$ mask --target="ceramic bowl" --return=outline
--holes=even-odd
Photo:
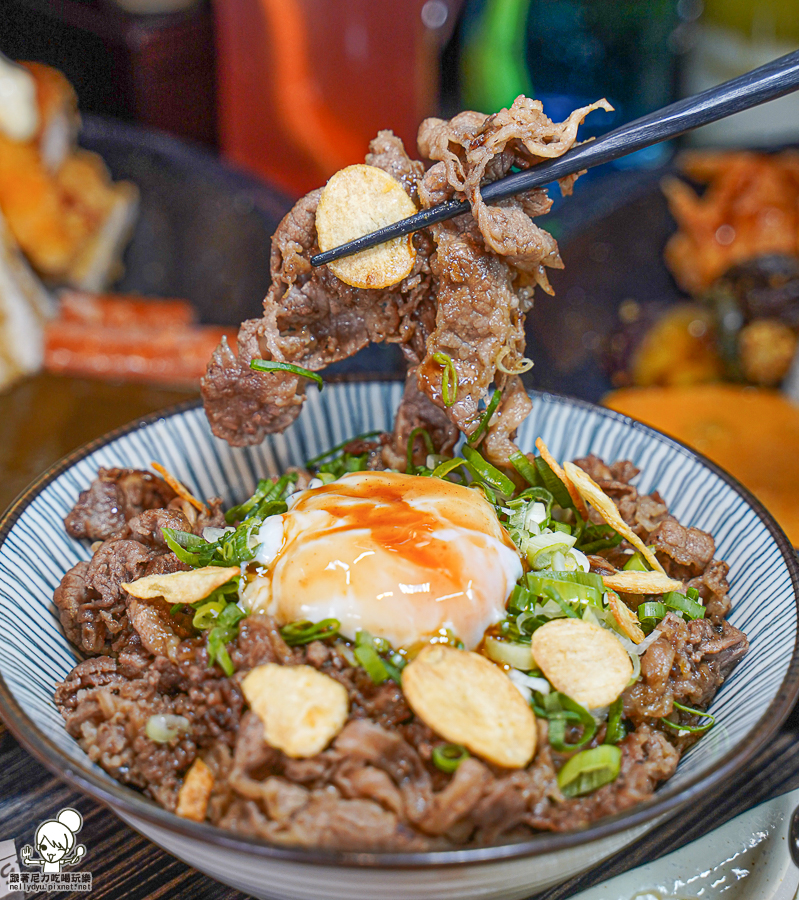
[[[711,707],[719,725],[683,757],[676,774],[649,801],[578,832],[536,835],[526,842],[476,849],[407,854],[322,852],[277,847],[178,818],[95,767],[67,733],[52,700],[54,689],[80,658],[61,631],[51,596],[65,570],[91,554],[88,546],[67,537],[61,521],[100,466],[147,467],[155,458],[202,496],[220,495],[230,504],[250,495],[258,477],[298,464],[346,438],[371,429],[389,429],[403,389],[399,382],[328,385],[321,394],[311,390],[306,407],[293,427],[253,448],[232,448],[211,435],[201,408],[190,404],[134,423],[73,453],[39,479],[9,511],[0,524],[0,714],[23,745],[54,772],[107,805],[129,824],[190,865],[255,897],[300,900],[391,897],[395,900],[430,898],[521,898],[598,863],[745,765],[780,727],[798,693],[797,623],[799,564],[785,537],[763,507],[728,475],[675,441],[615,413],[581,402],[546,394],[534,394],[534,410],[520,431],[518,443],[527,451],[540,434],[558,459],[567,459],[593,452],[607,460],[630,459],[642,470],[637,484],[642,491],[659,490],[680,522],[710,531],[716,539],[717,555],[729,563],[732,605],[731,622],[748,634],[752,649],[721,689]]]

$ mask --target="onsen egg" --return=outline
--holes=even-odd
[[[281,626],[294,621],[334,618],[340,622],[340,633],[351,640],[362,628],[400,648],[433,638],[447,628],[470,649],[478,645],[487,629],[504,618],[506,601],[522,570],[519,554],[490,505],[478,491],[437,478],[385,472],[348,473],[333,483],[299,492],[291,497],[291,507],[284,515],[269,517],[259,530],[260,547],[254,561],[258,574],[243,591],[243,600],[253,612],[266,612]]]

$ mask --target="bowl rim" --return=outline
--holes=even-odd
[[[726,752],[712,772],[696,774],[674,788],[666,786],[648,800],[578,830],[563,832],[542,832],[523,842],[467,849],[406,852],[358,852],[286,847],[229,832],[213,825],[183,819],[133,790],[94,770],[87,757],[86,764],[76,763],[45,735],[17,703],[0,672],[0,716],[19,743],[50,771],[129,821],[128,817],[139,819],[172,833],[176,837],[198,841],[268,860],[318,866],[420,870],[492,863],[539,856],[607,838],[674,814],[697,795],[717,786],[750,761],[787,718],[799,695],[799,557],[775,520],[760,502],[732,476],[689,446],[625,415],[581,399],[546,391],[528,391],[532,399],[575,407],[604,416],[699,460],[748,503],[774,539],[790,576],[797,613],[797,629],[790,663],[774,699],[743,740]],[[201,406],[201,399],[192,399],[136,419],[72,451],[40,475],[10,506],[0,520],[0,547],[5,542],[16,521],[42,491],[76,463],[115,440],[166,418],[174,418]],[[390,385],[390,380],[375,380],[370,383]]]

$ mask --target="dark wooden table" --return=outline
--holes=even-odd
[[[93,891],[89,894],[66,891],[45,895],[52,899],[65,898],[100,900],[190,900],[245,900],[245,896],[190,868],[136,833],[107,809],[69,787],[34,760],[8,733],[0,731],[0,841],[15,840],[18,853],[23,845],[32,843],[37,825],[68,805],[77,809],[85,818],[80,840],[88,850],[80,868],[93,874]],[[187,394],[137,386],[120,386],[42,375],[24,382],[0,398],[0,422],[4,422],[0,450],[0,509],[4,508],[31,479],[71,449],[138,416],[185,398]],[[589,886],[665,854],[723,824],[727,820],[769,798],[799,786],[799,706],[770,746],[741,774],[594,870],[535,896],[534,900],[564,900]],[[29,898],[45,893],[26,893]]]

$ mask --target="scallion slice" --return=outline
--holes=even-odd
[[[635,551],[627,561],[623,567],[623,570],[628,571],[650,571],[643,557],[640,552]]]
[[[305,645],[317,640],[325,640],[337,636],[340,625],[339,619],[329,618],[315,623],[307,620],[295,622],[289,624],[280,629],[281,638],[291,647]]]
[[[193,627],[199,630],[207,630],[213,627],[226,605],[225,599],[221,599],[203,603],[196,611],[192,621]]]
[[[692,708],[679,703],[677,701],[673,701],[674,708],[681,712],[709,720],[707,723],[699,725],[693,726],[675,723],[665,716],[660,719],[664,724],[679,732],[683,732],[695,734],[702,734],[706,732],[715,725],[715,718],[705,711]]]
[[[391,677],[391,673],[376,649],[372,636],[367,631],[357,631],[356,636],[356,644],[353,652],[358,662],[366,671],[373,683],[380,685]]]
[[[620,770],[621,750],[612,744],[604,744],[597,747],[583,751],[570,758],[559,771],[557,778],[560,789],[565,796],[572,798],[590,793],[598,788],[615,780]]]
[[[374,430],[357,435],[342,442],[314,457],[306,461],[305,466],[306,469],[313,469],[324,460],[332,456],[342,450],[347,446],[356,442],[373,438],[382,434],[383,432],[379,430]]]
[[[548,738],[550,744],[557,752],[567,752],[580,749],[590,742],[596,733],[597,726],[593,717],[586,709],[571,698],[560,692],[554,691],[547,695],[535,693],[534,713],[549,720]],[[566,727],[569,722],[582,725],[582,736],[573,743],[566,743]]]
[[[462,451],[464,457],[472,467],[480,480],[495,490],[509,497],[515,493],[516,487],[510,479],[490,463],[475,449],[465,444]]]
[[[550,491],[554,498],[556,504],[563,509],[572,509],[574,505],[563,481],[556,475],[548,464],[542,457],[538,456],[533,460],[539,476],[539,482]]]
[[[450,407],[456,402],[458,389],[458,374],[453,361],[449,355],[440,351],[433,354],[433,360],[443,366],[442,381],[442,399],[445,406]]]
[[[492,637],[486,637],[484,644],[484,649],[487,656],[494,661],[527,672],[535,666],[530,643],[521,643],[498,640]]]
[[[626,729],[623,723],[623,700],[620,695],[609,707],[604,744],[617,744],[626,736]]]
[[[470,756],[469,752],[466,748],[458,744],[448,743],[446,744],[440,744],[433,748],[432,755],[432,762],[441,771],[449,774],[454,772],[464,760]]]
[[[484,436],[487,431],[493,416],[500,402],[502,395],[502,391],[495,389],[490,401],[487,405],[485,411],[480,420],[476,429],[471,436],[466,439],[471,446],[477,446]]]
[[[653,627],[666,615],[667,609],[664,603],[657,601],[647,601],[639,605],[637,613],[640,623],[645,626]]]
[[[432,472],[432,477],[437,477],[445,480],[455,469],[465,465],[465,460],[459,457],[455,457],[453,458],[442,461]]]
[[[323,387],[324,383],[322,377],[318,374],[300,366],[289,363],[272,360],[254,359],[250,361],[250,368],[255,371],[267,373],[274,371],[286,371],[299,376],[307,378],[315,382],[318,386],[320,391]]]
[[[417,470],[414,464],[413,459],[415,444],[418,437],[423,439],[428,454],[434,454],[435,448],[432,439],[427,429],[422,426],[412,429],[408,438],[406,452],[407,462],[406,473],[411,475],[416,474]]]
[[[535,467],[521,451],[514,451],[510,456],[510,462],[520,475],[532,486],[540,486],[541,480]]]
[[[705,607],[697,600],[693,599],[679,592],[673,591],[663,595],[662,600],[663,604],[670,609],[677,610],[681,612],[690,619],[700,619],[704,617],[705,613]]]

